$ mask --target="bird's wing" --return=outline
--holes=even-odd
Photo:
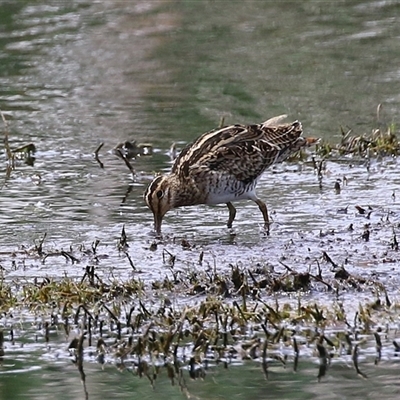
[[[196,174],[200,171],[217,171],[233,175],[237,180],[249,182],[256,178],[270,165],[287,157],[291,152],[302,132],[301,124],[297,121],[291,124],[274,125],[269,120],[262,124],[256,125],[233,125],[205,133],[194,142],[184,148],[176,160],[171,171],[184,177]]]

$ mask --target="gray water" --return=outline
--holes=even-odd
[[[60,256],[43,265],[33,257],[21,268],[12,268],[9,253],[31,247],[47,234],[43,247],[50,252],[100,240],[99,250],[111,256],[98,266],[99,275],[127,278],[132,271],[125,257],[120,256],[116,247],[123,225],[128,236],[129,252],[144,281],[160,279],[169,274],[162,262],[163,248],[177,255],[177,268],[200,268],[196,261],[203,250],[205,266],[224,268],[230,263],[274,263],[284,254],[288,264],[307,269],[307,259],[319,259],[323,249],[341,263],[350,259],[352,272],[368,276],[378,272],[393,296],[397,296],[396,254],[389,251],[386,261],[370,262],[373,258],[387,253],[393,230],[399,220],[399,197],[393,196],[399,184],[397,159],[376,159],[368,171],[363,161],[328,162],[321,191],[311,163],[278,165],[260,180],[258,194],[267,201],[274,222],[268,239],[261,232],[262,217],[252,202],[240,202],[232,236],[226,229],[227,210],[225,206],[184,208],[168,213],[163,227],[166,241],[152,252],[152,215],[142,201],[143,191],[156,172],[167,172],[171,165],[169,149],[173,142],[180,148],[200,134],[216,127],[224,117],[226,123],[257,123],[284,112],[292,120],[301,119],[306,134],[339,142],[341,126],[359,135],[386,124],[397,123],[400,98],[400,2],[396,1],[263,1],[60,1],[0,1],[0,107],[7,121],[11,150],[32,142],[37,148],[33,167],[20,160],[7,178],[5,153],[0,154],[0,197],[1,246],[0,263],[10,279],[49,276],[81,276],[87,259],[72,265]],[[137,173],[134,180],[125,164],[111,152],[117,144],[128,139],[153,145],[153,155],[140,157],[131,162]],[[359,240],[366,222],[382,228],[372,232],[369,246]],[[374,210],[370,221],[357,215],[354,205],[371,206]],[[348,182],[338,196],[333,189],[334,182],[345,176]],[[92,155],[100,143],[105,143],[98,156],[105,166],[102,170]],[[193,245],[191,250],[183,251],[179,243],[184,237]],[[359,293],[356,301],[370,298],[371,292]],[[351,305],[355,296],[344,294],[343,300]],[[343,248],[332,247],[332,241],[343,240]],[[334,239],[323,235],[332,230],[339,234]],[[378,104],[382,104],[379,120],[376,112]],[[346,231],[351,222],[355,229],[353,233]],[[31,394],[14,398],[38,398]],[[339,212],[347,205],[348,213]]]
[[[318,383],[316,377],[319,365],[308,363],[300,364],[301,370],[295,373],[290,368],[286,369],[279,366],[272,366],[267,380],[258,365],[248,364],[225,368],[221,365],[212,367],[212,371],[207,371],[204,379],[192,380],[185,373],[184,388],[180,387],[176,379],[173,386],[165,373],[157,379],[153,389],[147,380],[132,376],[130,371],[119,371],[107,366],[102,370],[89,364],[86,370],[88,377],[88,389],[91,399],[131,399],[137,397],[145,399],[170,399],[179,400],[191,397],[202,399],[279,399],[372,399],[380,398],[387,399],[397,399],[400,391],[397,371],[398,365],[382,366],[378,369],[371,368],[363,369],[368,375],[367,381],[360,378],[347,365],[332,365],[329,375],[322,383]],[[58,364],[53,361],[52,367],[45,367],[8,379],[8,386],[3,386],[3,399],[29,399],[84,399],[81,382],[74,366]],[[18,381],[18,387],[12,386]],[[27,379],[29,375],[31,382]]]

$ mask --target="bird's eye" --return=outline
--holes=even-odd
[[[156,195],[158,199],[160,199],[164,196],[164,192],[162,190],[158,190],[160,191],[157,191]]]

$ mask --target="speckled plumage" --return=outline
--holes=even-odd
[[[247,199],[253,200],[258,206],[263,215],[265,226],[268,230],[269,224],[267,208],[264,202],[257,198],[255,191],[258,180],[263,172],[272,164],[283,161],[290,155],[304,147],[315,143],[317,139],[301,137],[302,129],[301,123],[297,121],[287,124],[279,124],[285,116],[280,116],[256,125],[233,125],[213,130],[202,135],[192,143],[186,146],[176,159],[169,175],[157,176],[149,186],[144,194],[144,198],[148,206],[153,211],[156,234],[161,234],[161,227],[162,219],[166,212],[173,208],[201,204],[211,204],[226,203],[229,211],[228,227],[231,227],[237,211],[231,202],[236,200]]]

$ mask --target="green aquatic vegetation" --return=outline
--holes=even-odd
[[[395,123],[385,127],[381,127],[374,129],[369,133],[356,134],[350,129],[346,131],[341,127],[341,138],[340,142],[336,144],[323,140],[316,145],[315,153],[321,157],[328,158],[336,156],[353,155],[368,158],[373,157],[398,156],[400,152],[400,144],[396,134],[397,131]]]
[[[351,156],[364,158],[379,157],[397,157],[400,153],[400,143],[397,136],[398,130],[396,124],[392,123],[388,125],[380,124],[378,128],[374,128],[369,132],[364,132],[358,133],[350,129],[346,130],[340,125],[340,141],[330,141],[326,139],[321,139],[311,151],[308,149],[303,149],[292,155],[287,161],[297,162],[299,161],[306,162],[310,159],[310,152],[313,156],[312,161],[314,165],[314,169],[318,171],[319,163],[315,158],[326,160],[339,158],[345,156]]]
[[[170,279],[143,283],[134,276],[140,272],[133,270],[130,278],[119,279],[102,276],[98,267],[91,265],[84,268],[81,276],[22,280],[8,279],[5,269],[0,292],[0,309],[5,318],[0,324],[0,334],[3,339],[0,348],[7,355],[9,337],[13,338],[15,326],[26,332],[32,330],[42,332],[42,341],[53,348],[61,345],[69,351],[80,375],[84,392],[87,396],[85,363],[90,361],[101,364],[113,362],[116,368],[130,371],[134,376],[146,378],[153,387],[159,374],[166,373],[172,384],[178,384],[182,390],[186,390],[185,373],[192,379],[204,378],[210,362],[228,365],[235,361],[255,360],[260,363],[262,372],[267,378],[270,366],[297,369],[303,358],[318,357],[320,362],[315,375],[319,381],[328,373],[331,358],[340,359],[343,354],[351,355],[355,372],[363,377],[360,355],[368,346],[376,346],[375,364],[380,362],[380,354],[389,346],[396,348],[395,331],[387,329],[383,339],[381,329],[389,321],[397,321],[397,304],[389,299],[383,285],[379,282],[358,278],[350,273],[339,274],[318,269],[316,275],[302,271],[281,262],[282,269],[267,268],[261,264],[252,265],[230,264],[228,268],[200,269],[181,269]],[[374,301],[360,304],[354,317],[339,300],[335,290],[368,290],[372,287],[375,294]],[[34,254],[45,260],[49,258],[42,241],[31,252],[19,253],[18,258]],[[160,263],[173,270],[167,258],[179,259],[179,255],[167,251],[160,254]],[[335,268],[343,267],[324,251],[320,260]],[[330,301],[319,302],[316,297],[306,300],[307,295],[313,292],[327,294]],[[169,296],[171,292],[185,301],[172,303]],[[80,254],[75,251],[73,258],[65,257],[71,264]],[[92,253],[98,253],[98,243],[92,247]],[[289,298],[288,294],[296,296],[297,302]],[[64,337],[71,337],[69,346]],[[363,341],[358,341],[359,335],[363,335]],[[88,252],[82,244],[81,251]],[[36,317],[29,321],[29,315]]]

